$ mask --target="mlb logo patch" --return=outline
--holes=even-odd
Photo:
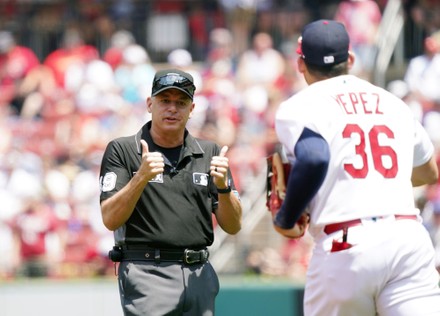
[[[154,178],[149,181],[150,182],[159,183],[163,183],[163,174],[161,173],[162,174],[157,174]]]
[[[208,185],[208,176],[209,178],[208,174],[204,173],[193,173],[193,183],[197,185],[206,186]]]

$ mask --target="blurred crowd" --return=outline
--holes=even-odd
[[[284,12],[270,9],[275,1],[219,1],[216,7],[219,11],[210,28],[206,28],[203,2],[194,1],[190,11],[186,8],[188,28],[191,32],[191,48],[176,47],[167,51],[164,61],[160,55],[151,53],[147,47],[126,24],[113,24],[106,45],[90,43],[82,27],[72,24],[64,29],[58,46],[43,56],[19,41],[17,36],[4,25],[0,33],[0,244],[0,278],[29,277],[52,277],[56,278],[100,276],[114,274],[113,265],[106,257],[113,244],[113,235],[102,226],[100,211],[98,177],[102,153],[110,139],[135,133],[148,118],[144,100],[149,96],[154,73],[165,66],[180,68],[193,74],[196,87],[195,110],[187,126],[193,134],[231,147],[228,154],[237,187],[244,198],[258,173],[265,172],[267,158],[278,144],[273,129],[273,116],[280,102],[304,87],[305,83],[296,70],[295,48],[301,27],[310,20],[318,17],[335,18],[345,23],[353,38],[352,46],[360,61],[352,73],[369,78],[373,69],[374,41],[386,1],[359,1],[326,1],[325,10],[297,1],[294,9]],[[426,32],[423,54],[410,60],[407,75],[389,84],[388,89],[406,101],[428,131],[440,151],[440,80],[440,37],[434,31],[440,28],[440,13],[437,19],[410,19]],[[288,241],[280,248],[258,249],[250,253],[243,269],[255,274],[286,275],[297,278],[303,278],[312,244],[307,236],[299,241]],[[423,211],[427,226],[438,249],[440,267],[440,185],[417,189],[417,202]],[[417,14],[432,14],[431,2],[427,1],[407,12],[418,9]],[[118,12],[124,12],[121,0],[120,5]],[[180,1],[166,1],[170,5]]]

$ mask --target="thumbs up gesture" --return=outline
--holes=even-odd
[[[220,152],[219,156],[212,157],[210,168],[210,173],[214,178],[214,182],[217,188],[224,189],[228,187],[228,177],[227,173],[229,166],[229,159],[225,156],[228,150],[228,146],[223,146]]]
[[[146,177],[148,181],[154,178],[159,174],[163,173],[165,164],[164,163],[164,159],[161,153],[157,152],[149,152],[149,148],[147,143],[145,140],[141,140],[142,152],[142,160],[141,165],[138,171],[140,173]]]

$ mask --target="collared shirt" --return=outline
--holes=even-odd
[[[116,244],[141,244],[149,247],[162,248],[201,248],[211,245],[214,239],[212,213],[216,210],[218,201],[216,188],[210,175],[210,163],[213,156],[219,155],[221,147],[210,141],[193,138],[186,130],[184,142],[179,161],[174,167],[164,156],[165,164],[165,172],[158,175],[147,184],[128,221],[114,232]],[[144,139],[148,144],[150,151],[158,151],[150,135],[151,122],[149,122],[135,135],[115,139],[108,144],[103,157],[100,175],[101,201],[112,196],[124,187],[138,170],[142,159],[142,148],[140,140]],[[232,177],[229,171],[230,186],[235,189]]]

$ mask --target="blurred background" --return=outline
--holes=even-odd
[[[296,70],[296,44],[303,25],[318,18],[337,19],[345,24],[351,37],[351,47],[357,57],[352,73],[369,80],[402,98],[426,128],[434,143],[439,157],[440,135],[440,1],[365,0],[361,1],[251,0],[161,1],[147,0],[0,0],[0,292],[34,280],[60,280],[68,282],[80,279],[108,281],[117,290],[114,266],[106,257],[113,244],[113,236],[101,223],[98,177],[103,150],[111,138],[133,134],[149,119],[145,106],[155,71],[168,66],[181,68],[193,74],[196,86],[195,112],[188,126],[193,134],[228,146],[232,172],[244,204],[243,230],[237,236],[228,236],[218,229],[211,249],[211,261],[223,278],[232,276],[282,280],[301,285],[304,281],[312,243],[308,235],[297,241],[286,240],[273,232],[270,213],[266,209],[266,159],[278,146],[273,127],[273,117],[279,103],[304,87],[305,83]],[[416,200],[436,248],[440,268],[440,188],[435,185],[415,189]]]

